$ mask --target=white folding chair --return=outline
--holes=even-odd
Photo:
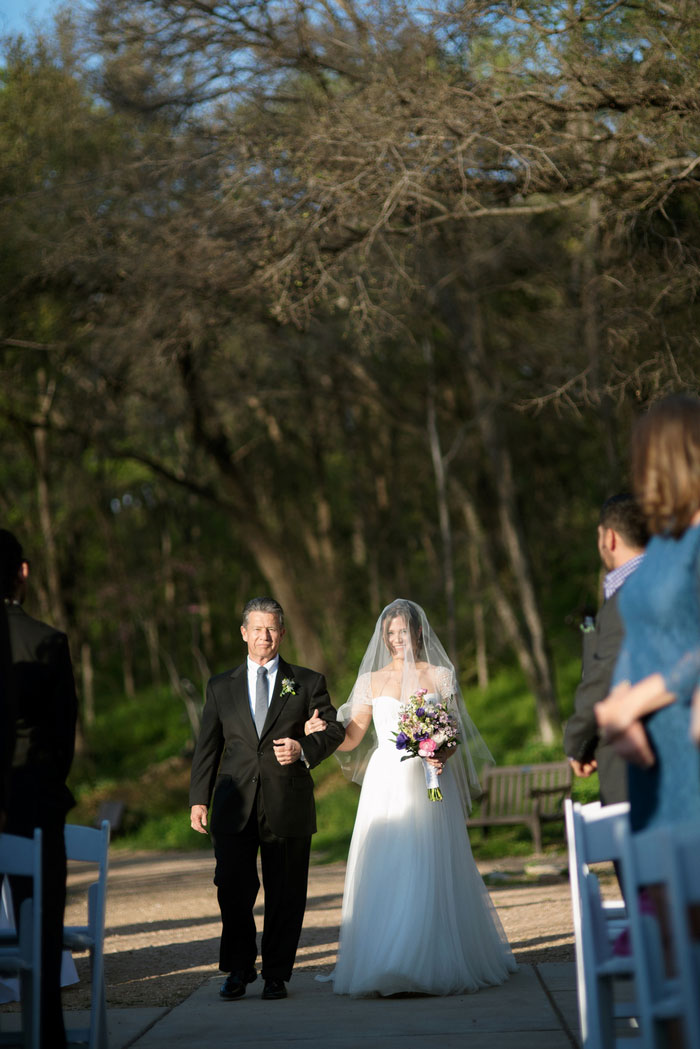
[[[41,992],[42,858],[42,831],[37,827],[32,838],[0,833],[0,875],[30,876],[33,881],[33,894],[21,903],[19,930],[0,932],[0,972],[19,976],[20,983],[22,1023],[22,1035],[7,1032],[0,1035],[0,1044],[22,1044],[27,1049],[41,1049],[41,1022],[40,1018]]]
[[[68,860],[90,862],[98,865],[97,880],[88,886],[87,924],[78,926],[64,926],[64,946],[74,951],[89,951],[91,966],[91,1004],[89,1029],[68,1029],[67,1036],[69,1042],[87,1042],[89,1049],[107,1049],[107,1020],[104,972],[104,936],[110,829],[110,823],[104,819],[100,829],[74,825],[65,825],[66,854]]]
[[[606,911],[601,896],[598,878],[590,868],[590,864],[619,859],[619,846],[613,831],[617,827],[628,827],[629,805],[625,803],[602,807],[599,803],[584,806],[566,799],[565,810],[575,943],[579,1020],[583,1049],[613,1049],[618,1043],[616,1029],[617,1021],[634,1017],[637,1012],[636,1004],[619,996],[620,981],[624,980],[629,986],[633,971],[631,958],[613,954],[612,941],[623,927],[624,904],[618,903]]]
[[[680,827],[665,826],[633,834],[619,830],[623,879],[628,900],[632,956],[639,999],[642,1043],[645,1049],[663,1049],[668,1043],[668,1024],[682,1025],[685,1049],[700,1049],[697,1001],[698,985],[692,981],[692,948],[688,926],[688,903],[684,902],[686,879],[680,875],[685,862],[699,857],[700,849],[683,843]],[[650,886],[659,886],[666,904],[668,944],[664,945],[660,917],[645,910],[641,904],[640,890]],[[697,882],[698,870],[697,866],[690,872],[689,885]],[[667,954],[673,969],[672,975],[667,971],[666,958]],[[694,894],[697,899],[700,894],[695,883]]]

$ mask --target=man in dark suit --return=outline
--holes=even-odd
[[[16,708],[16,740],[9,778],[6,831],[31,838],[35,827],[41,827],[43,852],[42,979],[42,1046],[46,1049],[64,1049],[66,1041],[61,1002],[60,978],[66,885],[66,859],[64,837],[65,815],[75,802],[66,784],[74,752],[77,700],[66,634],[29,616],[22,608],[29,576],[29,566],[18,540],[8,531],[0,528],[0,579],[9,627],[14,676]],[[31,879],[13,878],[11,884],[16,918],[22,901],[32,892]]]
[[[564,735],[564,747],[576,776],[587,777],[598,769],[601,803],[610,804],[627,800],[627,764],[616,754],[612,744],[600,742],[593,706],[609,694],[611,681],[624,633],[623,625],[618,609],[619,590],[642,560],[648,536],[643,516],[633,496],[623,493],[607,500],[601,509],[598,528],[598,551],[607,573],[604,580],[604,601],[593,623],[585,622],[583,628],[582,678],[575,695],[573,716],[567,722]]]
[[[260,852],[265,898],[265,911],[261,950],[264,1000],[286,998],[305,909],[311,837],[316,828],[313,781],[309,771],[335,750],[345,736],[329,698],[324,677],[311,669],[289,665],[277,655],[285,631],[282,607],[271,598],[254,598],[244,607],[241,634],[249,652],[245,664],[210,679],[191,775],[191,827],[207,834],[207,810],[211,801],[211,832],[216,858],[215,878],[222,921],[219,969],[229,974],[219,993],[224,1000],[244,997],[247,985],[256,979],[256,931],[253,910],[259,887],[256,856]],[[304,725],[315,713],[327,723],[326,730],[305,735]]]
[[[6,820],[7,798],[11,763],[14,751],[16,712],[16,705],[8,620],[4,601],[0,605],[0,833],[4,828]]]

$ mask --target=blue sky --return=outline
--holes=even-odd
[[[52,14],[60,5],[58,0],[0,0],[0,33],[15,33],[27,31],[30,27],[30,20],[33,15],[40,22],[48,20]]]

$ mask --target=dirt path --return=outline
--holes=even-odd
[[[108,1004],[112,1007],[177,1004],[217,969],[219,922],[215,888],[212,883],[213,861],[209,853],[183,854],[124,853],[114,850],[111,856],[107,914],[106,973]],[[537,869],[518,859],[479,864],[513,950],[519,962],[573,961],[573,934],[568,880],[563,872],[564,858]],[[296,968],[307,971],[329,971],[335,961],[345,865],[312,866],[306,917]],[[81,920],[87,872],[71,864],[66,922],[70,924]],[[85,1008],[88,1003],[87,955],[76,957],[81,983],[64,991],[64,1008]],[[604,868],[603,881],[605,895],[617,896],[614,878]],[[255,913],[262,916],[262,893]]]

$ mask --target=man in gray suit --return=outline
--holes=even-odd
[[[598,548],[601,560],[607,572],[604,581],[604,601],[594,621],[583,625],[582,678],[575,695],[573,716],[567,722],[564,735],[564,747],[575,775],[587,778],[597,769],[600,783],[600,798],[604,805],[627,800],[627,764],[616,754],[612,745],[600,742],[593,706],[609,694],[612,676],[624,633],[623,625],[618,609],[619,589],[641,562],[648,537],[644,518],[632,495],[623,493],[609,498],[601,509],[598,528]]]

